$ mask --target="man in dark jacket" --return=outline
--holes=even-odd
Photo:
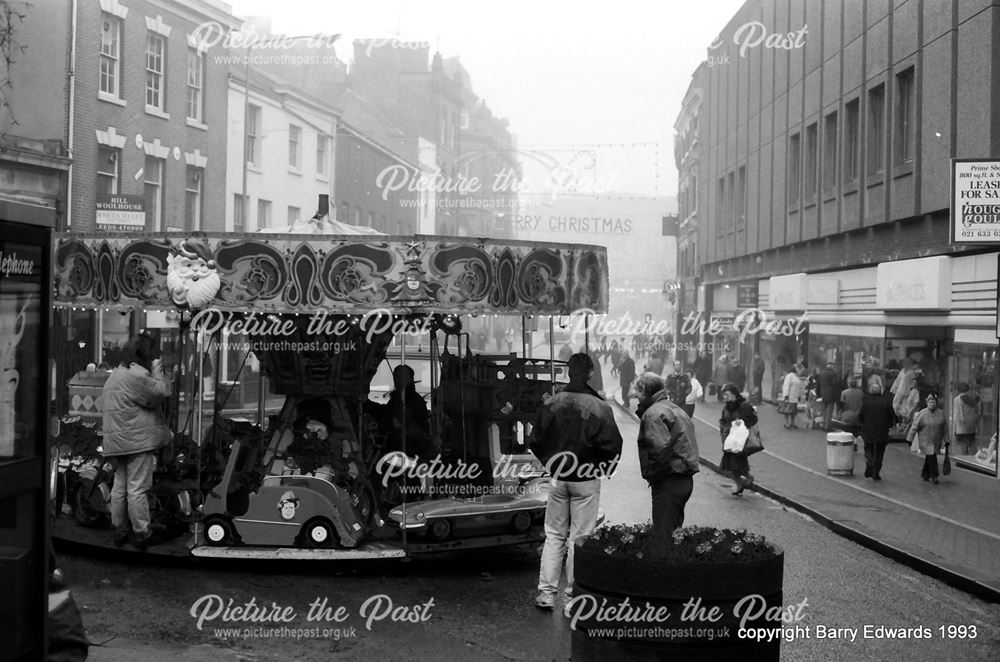
[[[672,402],[661,379],[656,374],[646,373],[639,377],[636,390],[639,406],[637,412],[640,417],[640,426],[637,440],[641,474],[649,483],[652,497],[652,518],[654,545],[658,548],[665,545],[671,532],[683,525],[685,506],[693,491],[693,476],[699,469],[699,452],[693,423],[681,407]]]
[[[690,394],[692,387],[690,379],[686,373],[682,371],[682,365],[680,361],[675,361],[673,365],[673,372],[666,378],[665,387],[669,400],[683,409],[686,403],[687,397]]]
[[[762,383],[766,366],[764,361],[759,352],[754,352],[753,359],[751,365],[751,378],[750,401],[755,404],[760,404],[762,401]]]
[[[861,436],[864,442],[866,463],[865,476],[877,481],[881,480],[880,472],[890,429],[895,425],[897,417],[891,400],[883,395],[881,378],[877,375],[873,375],[869,377],[868,392],[864,395],[858,416]]]
[[[631,357],[627,349],[623,352],[621,361],[619,365],[619,378],[623,405],[627,410],[630,406],[630,393],[631,387],[636,375],[636,370],[634,361]]]
[[[571,356],[568,362],[569,384],[540,407],[529,448],[545,465],[552,477],[546,510],[545,525],[546,538],[541,561],[536,606],[542,609],[553,609],[564,560],[566,567],[566,594],[570,594],[573,582],[573,547],[576,539],[588,535],[596,525],[600,492],[600,478],[612,474],[621,454],[623,442],[611,408],[587,383],[595,368],[589,355],[579,353]]]
[[[832,431],[832,419],[842,390],[840,378],[835,369],[835,364],[829,361],[819,375],[817,397],[822,399],[823,407],[823,422],[825,431]]]

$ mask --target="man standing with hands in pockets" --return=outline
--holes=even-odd
[[[597,524],[601,477],[612,475],[621,454],[623,441],[611,408],[587,383],[595,369],[592,360],[587,354],[577,353],[568,359],[569,384],[540,407],[536,424],[533,429],[530,449],[545,465],[552,477],[545,516],[546,538],[542,554],[537,596],[535,604],[539,609],[553,610],[564,561],[566,568],[566,597],[571,596],[573,580],[573,548],[575,540],[590,533]]]

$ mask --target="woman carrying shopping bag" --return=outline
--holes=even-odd
[[[748,430],[757,424],[758,420],[754,408],[741,395],[739,387],[731,383],[727,383],[721,389],[724,405],[720,420],[720,431],[723,444],[732,429],[734,420],[741,420]],[[747,457],[743,454],[732,453],[724,450],[720,466],[721,470],[729,472],[733,475],[735,486],[734,495],[740,495],[746,487],[753,483],[753,478],[751,474]]]
[[[916,435],[920,451],[926,457],[921,474],[923,481],[929,480],[935,484],[939,484],[939,470],[937,456],[941,449],[949,445],[949,435],[947,418],[942,410],[938,406],[938,397],[934,394],[928,394],[926,398],[926,407],[918,412],[914,417],[907,438],[911,442]]]
[[[795,421],[798,410],[798,403],[802,394],[802,383],[800,378],[797,373],[797,365],[790,365],[783,381],[781,394],[782,400],[778,405],[778,412],[782,414],[785,418],[785,422],[784,427],[787,429],[796,428]]]

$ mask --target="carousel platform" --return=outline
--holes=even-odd
[[[428,542],[421,538],[411,537],[405,549],[396,529],[384,527],[356,548],[297,548],[254,546],[235,546],[217,547],[196,543],[195,534],[183,535],[143,550],[128,544],[119,548],[112,543],[113,530],[109,527],[83,527],[71,517],[63,514],[52,523],[51,534],[56,543],[88,548],[94,551],[104,550],[123,555],[183,559],[238,559],[257,560],[280,559],[327,561],[340,560],[402,559],[410,556],[525,544],[539,544],[544,541],[544,530],[537,526],[522,534],[490,535],[456,539],[438,543]]]

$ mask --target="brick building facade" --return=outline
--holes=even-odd
[[[775,395],[787,365],[805,359],[812,369],[831,362],[843,377],[878,372],[892,376],[911,361],[950,407],[958,383],[967,383],[983,397],[980,443],[996,430],[996,293],[997,257],[995,249],[949,244],[951,158],[995,156],[1000,150],[998,61],[1000,8],[987,0],[924,3],[917,0],[748,0],[712,43],[701,82],[696,165],[687,172],[698,176],[697,221],[700,292],[704,315],[716,317],[727,329],[711,338],[746,365],[755,350],[768,362],[763,395]],[[746,332],[744,322],[763,318],[786,321],[777,334]]]
[[[227,66],[219,59],[227,53],[219,40],[198,40],[198,27],[212,22],[225,32],[238,23],[231,14],[229,6],[217,0],[102,0],[78,3],[75,68],[73,175],[68,224],[75,230],[93,230],[111,223],[141,223],[145,230],[224,230],[227,123]],[[110,199],[126,195],[130,209],[142,211],[142,216],[125,217]]]

